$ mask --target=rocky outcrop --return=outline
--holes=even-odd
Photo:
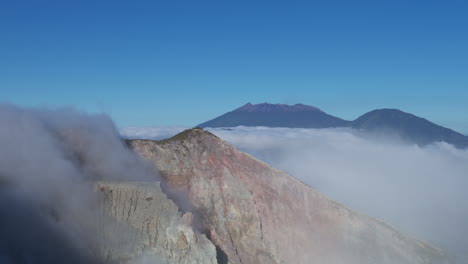
[[[128,141],[128,145],[145,158],[151,161],[160,172],[166,183],[166,191],[184,210],[192,212],[194,216],[194,224],[204,232],[217,247],[218,263],[248,264],[261,263],[308,263],[347,264],[351,263],[370,264],[388,264],[451,263],[444,252],[420,241],[403,234],[382,222],[350,210],[340,204],[329,199],[310,187],[238,150],[215,136],[201,129],[191,129],[164,141],[136,140]],[[188,204],[181,203],[187,200]]]
[[[96,191],[101,193],[102,220],[108,217],[116,221],[117,227],[104,227],[107,231],[104,238],[105,242],[118,240],[118,244],[105,244],[109,246],[103,250],[108,259],[118,263],[136,262],[140,259],[148,259],[145,263],[151,263],[198,264],[217,264],[215,247],[204,235],[194,231],[191,226],[191,217],[190,213],[182,215],[178,208],[162,191],[158,182],[100,182],[96,185]],[[118,236],[127,238],[124,240],[120,239],[116,240],[108,236]],[[117,231],[127,233],[123,236],[113,233]]]

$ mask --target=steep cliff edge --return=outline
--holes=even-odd
[[[160,172],[166,183],[166,190],[178,204],[186,198],[190,203],[178,205],[194,214],[196,226],[204,231],[218,248],[218,263],[316,263],[339,264],[349,263],[388,264],[451,263],[444,252],[427,244],[407,236],[379,221],[352,211],[338,203],[328,199],[310,187],[238,150],[210,133],[200,129],[192,129],[181,133],[170,139],[161,141],[141,140],[129,140],[128,145],[143,157],[151,161]]]
[[[101,205],[103,217],[112,217],[120,226],[118,232],[127,231],[125,244],[112,244],[107,248],[103,249],[104,254],[114,263],[139,262],[134,259],[144,258],[148,259],[147,263],[153,263],[188,264],[217,264],[215,246],[203,235],[193,231],[191,224],[191,214],[182,215],[177,207],[161,190],[158,182],[99,182],[94,185],[97,192],[101,193]],[[114,240],[108,236],[113,236],[112,228],[105,227],[107,232],[104,232],[106,242]],[[130,227],[125,229],[121,226]]]

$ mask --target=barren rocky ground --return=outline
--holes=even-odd
[[[387,264],[402,263],[452,263],[444,252],[428,244],[408,236],[380,221],[353,211],[334,201],[329,199],[310,187],[238,150],[210,133],[200,129],[192,129],[183,132],[170,139],[161,141],[143,140],[131,140],[127,142],[131,148],[154,165],[163,177],[163,189],[185,214],[189,213],[193,216],[192,225],[196,231],[205,234],[217,248],[217,263],[326,263],[333,264],[352,263]]]

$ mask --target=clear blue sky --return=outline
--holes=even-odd
[[[347,119],[352,119],[375,108],[398,108],[421,116],[464,133],[468,133],[468,2],[464,0],[416,1],[407,0],[337,1],[331,0],[315,1],[195,0],[140,1],[6,0],[0,2],[0,101],[27,106],[47,106],[52,107],[72,105],[90,112],[105,112],[111,115],[119,126],[195,125],[249,102],[302,103],[316,106],[331,114]]]

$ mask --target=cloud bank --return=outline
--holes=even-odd
[[[156,180],[155,175],[152,169],[126,148],[110,118],[104,115],[88,115],[72,109],[44,110],[40,109],[25,109],[3,104],[0,109],[0,263],[112,263],[105,250],[116,246],[120,249],[131,246],[124,228],[113,225],[100,215],[98,194],[92,191],[92,182],[98,180]],[[105,236],[106,227],[116,228],[113,236]]]
[[[393,135],[373,137],[352,129],[301,129],[250,127],[225,128],[207,129],[242,150],[275,167],[286,172],[323,193],[329,197],[342,203],[351,208],[382,220],[409,234],[443,248],[464,261],[468,260],[466,249],[468,245],[468,195],[466,188],[468,184],[468,151],[457,149],[445,143],[439,143],[423,147],[406,144]]]

